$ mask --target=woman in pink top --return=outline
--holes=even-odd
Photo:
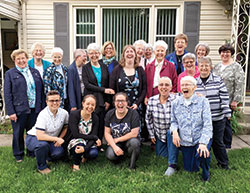
[[[198,67],[196,66],[195,65],[196,58],[194,54],[192,53],[189,53],[185,54],[182,58],[182,62],[185,69],[185,71],[181,73],[178,77],[178,84],[177,91],[180,92],[181,92],[180,86],[180,82],[183,77],[187,76],[191,76],[195,78],[197,78],[200,74],[199,70],[198,72]]]

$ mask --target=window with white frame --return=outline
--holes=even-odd
[[[89,43],[96,42],[96,36],[99,36],[102,41],[102,44],[107,41],[111,41],[114,42],[117,52],[117,59],[120,59],[120,57],[123,47],[128,44],[133,44],[133,42],[139,39],[144,39],[147,43],[150,39],[149,34],[152,34],[154,36],[154,40],[164,40],[169,46],[168,54],[174,50],[174,37],[176,34],[176,8],[155,8],[156,15],[152,18],[157,18],[153,21],[157,23],[150,23],[150,7],[146,8],[108,8],[102,7],[101,20],[97,23],[101,23],[102,27],[100,32],[98,34],[95,30],[96,25],[95,8],[91,9],[76,8],[76,38],[76,43],[75,48],[86,48]],[[155,26],[156,30],[152,29],[154,28],[149,25]]]

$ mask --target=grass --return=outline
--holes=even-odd
[[[212,156],[211,171],[211,177],[210,182],[201,182],[201,173],[189,173],[184,171],[182,166],[181,155],[179,157],[179,171],[171,177],[166,177],[163,175],[167,167],[167,159],[156,157],[148,146],[142,146],[142,150],[137,165],[138,167],[135,172],[128,169],[128,159],[125,159],[120,165],[115,165],[109,162],[105,157],[104,153],[101,153],[96,161],[88,162],[81,166],[81,171],[72,173],[71,168],[71,162],[61,162],[49,164],[52,171],[49,175],[41,175],[36,170],[36,162],[35,158],[25,158],[22,163],[16,163],[12,155],[11,147],[0,147],[0,192],[64,192],[116,192],[152,192],[156,193],[169,192],[221,192],[250,192],[250,149],[232,150],[229,153],[229,157],[231,170],[227,171],[217,168],[215,159]]]
[[[12,127],[10,121],[11,120],[5,120],[4,122],[0,123],[0,134],[12,134],[13,132]]]

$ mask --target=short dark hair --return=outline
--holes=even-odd
[[[60,96],[59,92],[56,90],[51,90],[47,93],[46,98],[47,101],[49,96],[58,95]]]
[[[232,46],[231,44],[225,44],[221,46],[218,51],[220,55],[221,53],[221,52],[225,51],[230,50],[232,57],[234,55],[235,51],[235,50]]]
[[[128,102],[129,104],[128,95],[126,93],[122,92],[120,92],[116,93],[113,97],[113,104],[115,101],[117,96],[120,95],[124,96],[127,103]]]

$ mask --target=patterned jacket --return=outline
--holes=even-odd
[[[185,100],[183,96],[178,97],[177,99],[172,102],[171,107],[171,124],[170,128],[171,134],[175,130],[177,130],[179,134],[180,138],[180,144],[183,146],[193,146],[200,143],[207,145],[212,137],[212,122],[209,101],[204,97],[199,97],[194,93],[191,100],[191,104],[187,105],[185,104]]]
[[[63,75],[56,71],[56,65],[53,63],[45,70],[43,78],[44,83],[45,93],[46,94],[51,90],[56,90],[58,91],[60,95],[61,101],[60,107],[63,107],[64,105],[64,84],[68,85],[67,84],[67,79],[68,74],[67,76],[68,69],[62,63],[63,73],[64,71],[64,76],[63,78]],[[64,82],[64,78],[65,77],[65,84]]]
[[[213,72],[216,75],[220,76],[223,80],[227,88],[229,96],[229,104],[231,104],[233,100],[238,102],[242,101],[243,94],[244,78],[245,80],[244,72],[241,66],[241,65],[236,62],[235,62],[223,69],[223,64],[221,63],[218,64],[214,67]]]

